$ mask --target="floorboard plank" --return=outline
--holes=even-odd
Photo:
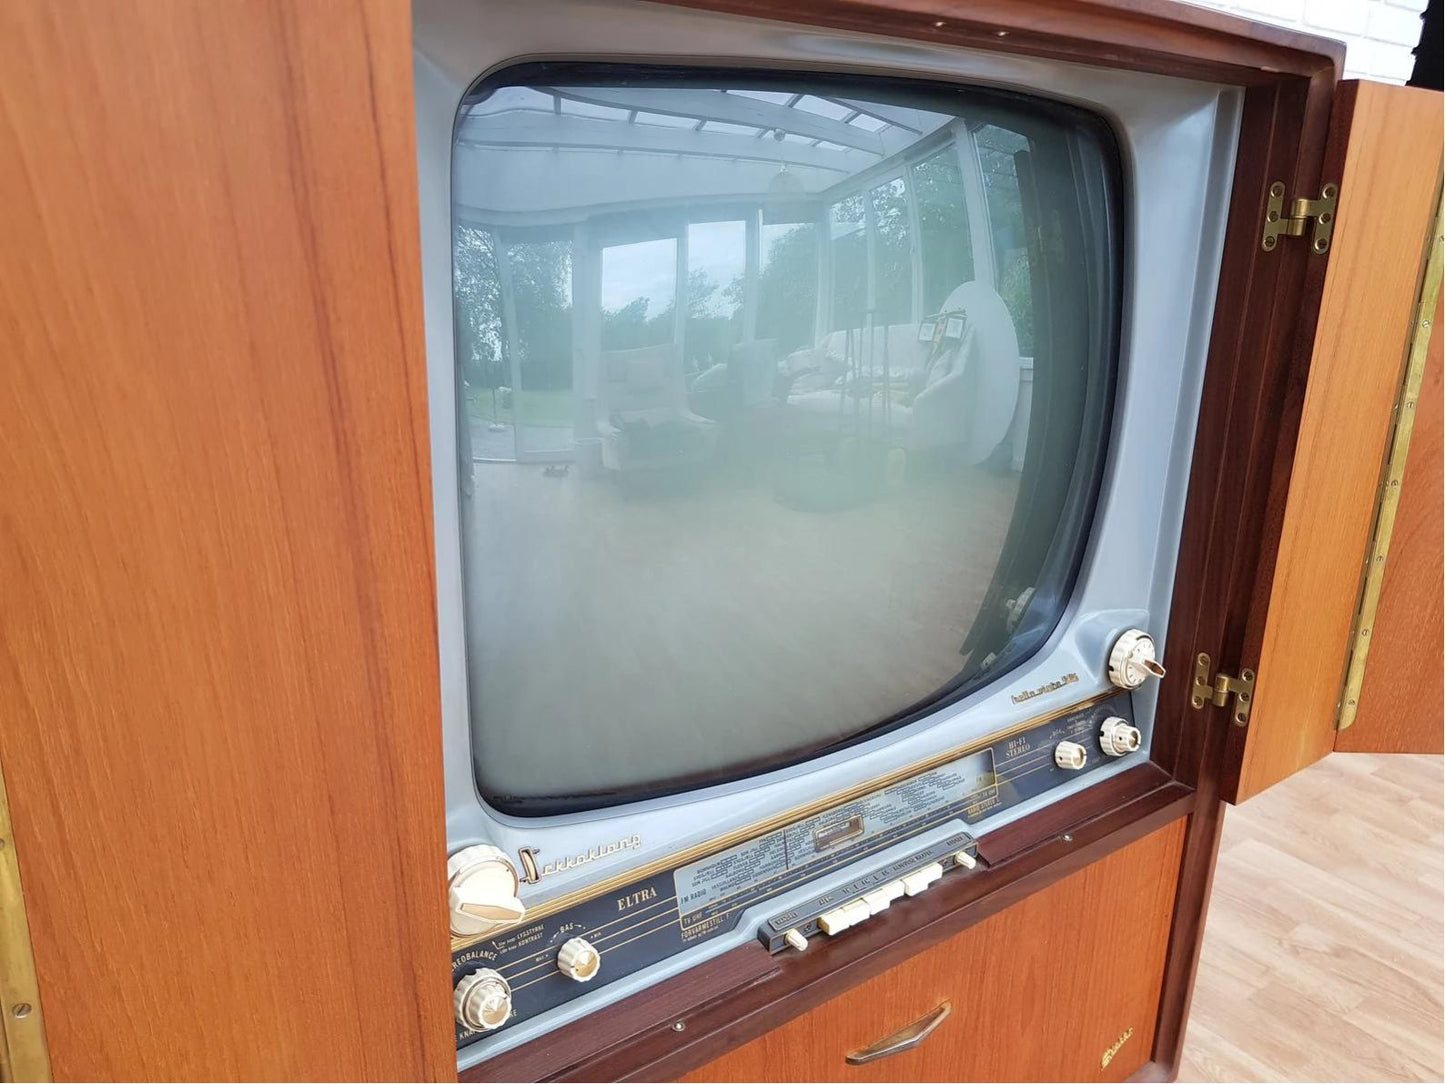
[[[1424,1081],[1445,1079],[1445,964],[1445,949],[1442,782],[1445,761],[1434,755],[1334,754],[1239,807],[1228,809],[1179,1080],[1184,1081]]]

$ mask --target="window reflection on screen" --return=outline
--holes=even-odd
[[[700,72],[686,77],[610,66],[531,65],[473,90],[458,117],[453,160],[455,337],[468,476],[462,485],[469,697],[478,787],[494,805],[519,813],[557,812],[658,794],[775,768],[910,720],[991,681],[1037,649],[1059,618],[1078,568],[1104,457],[1118,320],[1117,165],[1105,126],[1077,109],[956,88],[943,91],[861,79]]]

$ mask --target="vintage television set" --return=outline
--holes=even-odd
[[[805,956],[944,892],[983,894],[1014,853],[1051,836],[1070,809],[1141,818],[1196,786],[1203,738],[1181,738],[1187,711],[1222,706],[1241,724],[1251,711],[1252,672],[1216,676],[1199,644],[1168,640],[1180,602],[1181,543],[1192,476],[1221,469],[1227,408],[1211,415],[1220,434],[1198,433],[1216,316],[1247,96],[1244,84],[1012,47],[1010,24],[964,43],[925,40],[944,20],[830,26],[623,0],[541,0],[525,5],[417,0],[415,81],[434,496],[456,1042],[461,1069],[471,1069],[750,945]],[[1260,545],[1253,511],[1224,501],[1212,514],[1239,519],[1239,562]],[[1299,281],[1330,234],[1307,234],[1280,262]],[[1239,499],[1264,503],[1267,468]],[[1178,696],[1161,701],[1166,660]]]

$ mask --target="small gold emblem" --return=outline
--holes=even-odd
[[[1012,703],[1022,703],[1026,701],[1075,683],[1079,682],[1079,674],[1071,672],[1031,690],[1026,690],[1011,696]]]
[[[1131,1025],[1120,1036],[1101,1056],[1101,1068],[1107,1068],[1120,1050],[1134,1034],[1134,1029]]]

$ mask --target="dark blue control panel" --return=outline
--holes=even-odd
[[[1018,732],[932,768],[676,868],[661,872],[454,952],[453,983],[484,967],[499,972],[511,988],[513,1016],[495,1032],[476,1032],[457,1025],[457,1046],[466,1046],[661,961],[678,952],[735,928],[744,910],[845,867],[861,864],[866,878],[868,857],[954,819],[970,824],[1117,761],[1102,751],[1098,737],[1104,719],[1112,715],[1134,722],[1130,696],[1123,692]],[[563,943],[583,937],[601,954],[600,970],[590,982],[577,982],[557,969],[557,954]],[[1055,747],[1063,741],[1076,742],[1088,752],[1084,766],[1070,771],[1055,764]]]

